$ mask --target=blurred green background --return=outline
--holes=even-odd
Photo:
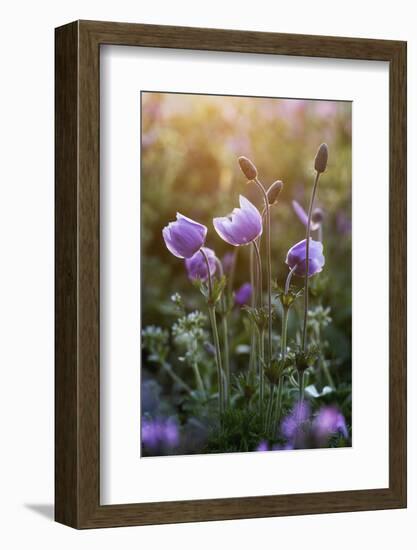
[[[243,194],[261,209],[262,199],[255,185],[248,185],[238,165],[237,158],[244,154],[257,165],[260,180],[267,187],[278,178],[285,183],[278,206],[272,208],[272,278],[283,286],[288,270],[285,261],[287,249],[305,237],[305,228],[294,213],[291,202],[295,198],[307,211],[314,178],[314,158],[318,147],[323,141],[329,145],[329,160],[327,170],[320,180],[316,204],[324,210],[323,240],[326,266],[316,280],[327,281],[322,302],[325,307],[330,306],[333,323],[329,325],[326,336],[330,344],[329,355],[337,358],[338,371],[336,379],[350,381],[351,359],[351,102],[197,95],[143,92],[141,96],[142,137],[141,184],[142,302],[142,328],[150,324],[168,328],[172,323],[173,305],[169,297],[177,291],[181,294],[187,307],[205,310],[202,298],[187,278],[183,262],[169,253],[162,238],[162,229],[179,212],[209,227],[206,246],[214,249],[220,258],[232,248],[219,238],[212,225],[212,217],[227,215],[238,203],[239,194]],[[239,252],[235,287],[249,280],[249,249],[245,247]],[[280,332],[280,319],[275,321],[274,331]],[[293,280],[302,287],[302,279]],[[292,316],[293,330],[297,319]]]

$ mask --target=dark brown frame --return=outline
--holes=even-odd
[[[56,166],[56,425],[55,520],[76,528],[90,528],[199,521],[398,508],[406,507],[406,42],[393,41],[252,32],[88,21],[77,21],[56,29]],[[99,52],[101,44],[107,44],[283,55],[389,61],[390,96],[390,263],[389,454],[389,488],[319,493],[118,505],[100,505],[99,496],[99,154]]]

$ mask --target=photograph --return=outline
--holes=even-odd
[[[142,457],[215,453],[256,452],[345,447],[352,446],[352,329],[352,272],[351,251],[352,105],[350,101],[192,94],[142,90],[141,95],[141,332],[138,342],[142,349],[140,431]]]

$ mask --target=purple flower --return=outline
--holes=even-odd
[[[351,232],[351,221],[346,215],[344,211],[339,211],[337,214],[336,219],[336,223],[338,231],[344,235],[350,234]]]
[[[165,227],[164,227],[162,232],[165,243],[169,251],[175,256],[179,258],[190,258],[204,245],[207,233],[207,227],[184,216],[179,213],[176,214],[177,221],[171,222]]]
[[[241,307],[249,303],[251,299],[252,293],[252,287],[250,283],[244,283],[235,293],[234,299],[236,304],[237,305]]]
[[[157,448],[159,444],[160,435],[160,429],[159,422],[157,421],[146,419],[142,421],[142,433],[141,433],[143,445],[151,449]]]
[[[142,421],[142,444],[149,450],[154,451],[163,449],[167,450],[178,446],[180,441],[180,436],[178,428],[178,425],[174,419],[170,418],[163,419],[163,418],[156,419],[144,418]]]
[[[323,406],[320,410],[313,424],[313,430],[315,438],[320,445],[326,444],[330,436],[339,433],[346,439],[348,438],[348,432],[344,416],[336,406]]]
[[[234,246],[240,246],[250,243],[259,237],[262,233],[262,218],[257,208],[247,199],[240,194],[239,200],[240,208],[235,208],[229,216],[214,218],[212,223],[220,237],[228,243]]]
[[[301,425],[306,422],[309,418],[310,414],[310,408],[307,402],[304,400],[301,402],[297,402],[290,414],[285,417],[282,422],[281,427],[281,431],[284,436],[290,441],[294,441],[298,434]]]
[[[205,259],[199,250],[190,258],[185,258],[185,265],[187,272],[188,276],[191,280],[198,279],[205,281],[208,279],[208,274],[207,265]],[[217,265],[216,260],[215,252],[211,249],[204,247],[202,249],[206,254],[208,260],[210,271],[210,275],[212,276],[215,274]]]
[[[287,265],[292,269],[295,268],[294,274],[300,276],[304,277],[306,269],[306,238],[291,247],[287,254],[286,261]],[[314,240],[310,238],[308,270],[308,276],[310,277],[322,271],[322,269],[325,263],[325,259],[323,253],[323,246],[321,242]]]
[[[163,430],[163,434],[162,438],[165,444],[170,448],[178,446],[179,442],[179,432],[177,423],[172,419],[168,418],[165,423]]]
[[[222,264],[224,272],[225,273],[227,274],[231,272],[233,265],[235,261],[235,254],[232,252],[226,252],[223,257],[222,260]]]
[[[295,200],[293,200],[292,203],[293,208],[297,216],[305,227],[307,227],[308,217],[307,213],[305,211],[301,205]],[[313,220],[313,216],[311,222],[310,226],[312,231],[314,231],[318,229],[320,225],[320,223],[315,223]]]
[[[178,426],[174,419],[170,418],[166,419],[142,419],[142,444],[149,450],[155,450],[163,448],[166,449],[170,449],[178,446],[179,442],[179,431]]]
[[[263,440],[258,444],[258,446],[255,451],[264,452],[269,450],[269,446],[267,441]]]

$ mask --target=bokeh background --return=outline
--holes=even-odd
[[[317,280],[327,282],[322,300],[324,306],[331,308],[332,322],[325,331],[329,344],[328,356],[334,357],[333,375],[336,384],[350,384],[351,372],[351,102],[221,96],[142,92],[141,100],[142,159],[141,163],[142,327],[153,325],[169,329],[176,314],[170,296],[179,291],[188,309],[204,309],[203,299],[187,278],[183,262],[169,253],[162,238],[162,228],[174,219],[177,211],[208,226],[207,246],[214,249],[220,258],[232,248],[219,238],[212,225],[212,217],[227,215],[238,203],[239,194],[243,194],[262,209],[262,201],[256,186],[248,185],[238,165],[237,158],[242,155],[251,159],[257,167],[260,179],[266,187],[279,178],[285,183],[278,206],[272,208],[272,278],[283,286],[288,270],[285,261],[287,249],[305,237],[305,228],[294,213],[291,203],[295,198],[307,211],[314,178],[314,158],[318,147],[323,141],[329,145],[329,159],[327,171],[321,178],[315,205],[324,210],[323,239],[326,266]],[[249,280],[249,251],[246,247],[239,253],[235,287]],[[144,351],[141,374],[145,379],[156,376],[155,369]],[[297,318],[294,314],[290,319],[289,336],[296,329]],[[183,378],[194,378],[179,363],[177,367]],[[280,319],[275,322],[275,332],[280,332]],[[233,368],[244,368],[243,361]],[[301,287],[303,281],[294,279]]]

